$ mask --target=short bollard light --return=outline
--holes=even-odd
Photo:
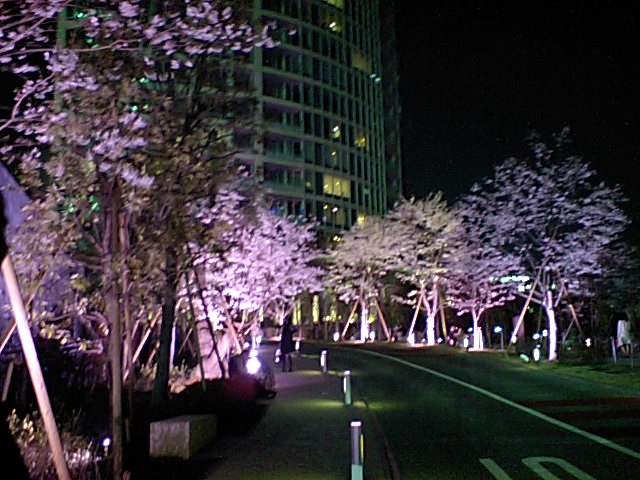
[[[334,342],[338,342],[340,339],[340,333],[338,332],[334,332],[333,336],[333,340]]]
[[[355,420],[350,422],[351,442],[351,480],[363,480],[364,442],[362,430],[362,421]]]
[[[298,338],[295,343],[295,350],[298,355],[300,354],[300,341]]]
[[[352,405],[351,387],[351,370],[345,370],[343,374],[343,385],[344,401],[345,405]]]
[[[261,367],[261,363],[258,357],[258,349],[252,349],[249,353],[249,357],[246,363],[246,371],[251,375],[256,375]]]
[[[501,350],[504,350],[504,332],[502,327],[498,325],[494,327],[493,331],[501,336],[500,337],[500,346]]]
[[[111,438],[107,437],[102,440],[101,445],[103,448],[105,458],[106,456],[107,458],[108,454],[111,444]]]
[[[323,374],[327,374],[328,370],[327,351],[323,349],[320,353],[320,366]]]
[[[533,358],[536,363],[539,363],[540,359],[541,352],[540,351],[540,347],[538,344],[533,350],[532,354]]]

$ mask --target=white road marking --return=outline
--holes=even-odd
[[[593,442],[612,449],[635,459],[640,460],[640,453],[618,444],[603,437],[588,432],[549,416],[530,408],[507,399],[501,396],[477,386],[434,370],[388,355],[368,350],[359,350],[362,352],[371,355],[376,356],[419,370],[468,389],[516,409],[535,417],[548,423],[585,438]]]
[[[594,480],[596,479],[565,460],[561,458],[553,457],[528,457],[521,460],[524,464],[541,478],[545,480],[561,480],[561,479],[545,468],[541,463],[549,463],[554,464],[561,468],[566,472],[570,474],[575,478],[579,480]]]
[[[542,463],[554,464],[578,480],[595,480],[594,478],[565,460],[561,458],[553,457],[528,457],[521,460],[525,465],[540,478],[544,480],[562,480],[557,476],[542,465]],[[482,465],[498,480],[513,480],[492,458],[478,459]]]
[[[480,463],[498,480],[512,480],[512,478],[494,461],[490,458],[485,458],[483,459],[479,459]]]

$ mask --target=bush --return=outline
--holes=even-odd
[[[56,479],[57,477],[43,421],[37,411],[20,418],[14,409],[7,419],[10,430],[19,448],[25,464],[28,468],[30,477],[36,479]],[[100,457],[97,444],[81,436],[72,433],[73,423],[67,428],[61,428],[60,435],[65,453],[65,457],[71,476],[75,480],[101,480],[98,465],[102,458]]]

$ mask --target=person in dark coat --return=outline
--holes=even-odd
[[[293,338],[294,331],[288,318],[286,318],[283,323],[281,334],[280,349],[282,361],[282,371],[284,372],[286,370],[287,360],[289,366],[287,371],[292,372],[292,358],[291,354],[295,349]]]

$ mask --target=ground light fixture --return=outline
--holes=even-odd
[[[300,339],[296,340],[295,345],[295,350],[298,355],[300,352],[300,340],[298,340]]]
[[[282,349],[278,348],[275,350],[274,363],[279,363],[281,359],[281,350]]]
[[[503,326],[495,325],[493,331],[495,333],[500,334],[500,342],[501,350],[504,350],[504,331],[502,327]]]
[[[407,342],[411,345],[414,345],[415,343],[415,333],[412,332],[407,338]]]
[[[328,372],[328,368],[327,351],[323,349],[320,353],[320,366],[323,374],[325,374]]]
[[[104,456],[107,457],[108,456],[108,452],[111,445],[111,439],[110,437],[106,437],[102,440],[101,445],[103,448],[104,452]]]
[[[373,342],[374,340],[375,342],[376,335],[375,331],[370,331],[369,334],[369,340]]]
[[[344,370],[343,375],[343,385],[344,401],[345,405],[352,405],[351,386],[351,370]]]
[[[354,420],[350,422],[351,454],[351,480],[363,480],[364,442],[362,427],[362,422],[359,420]]]
[[[537,363],[541,362],[540,361],[541,352],[540,351],[540,345],[536,345],[536,346],[533,350],[532,354],[533,360]]]
[[[333,335],[333,340],[334,342],[338,342],[340,338],[340,333],[338,332],[334,332]]]
[[[257,349],[252,349],[249,353],[249,357],[246,363],[246,369],[249,374],[253,375],[257,374],[260,369],[261,365],[260,361],[258,358],[258,353]]]

